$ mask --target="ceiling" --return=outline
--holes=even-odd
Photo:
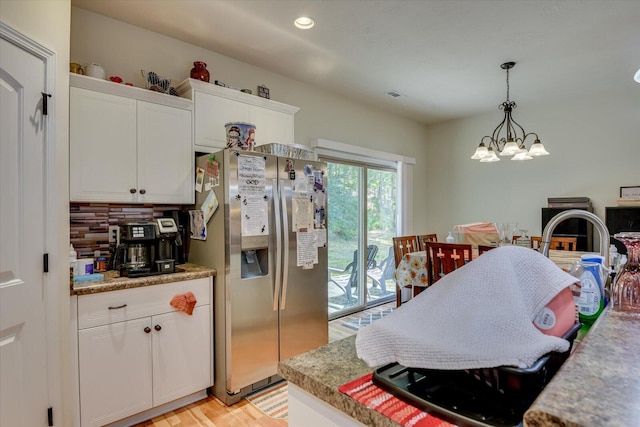
[[[640,66],[640,0],[262,0],[71,0],[72,5],[178,39],[279,74],[329,90],[427,124],[496,110],[506,96],[506,75],[499,64],[513,60],[518,64],[510,73],[510,98],[521,105],[549,103],[578,97],[585,94],[617,93],[627,90],[640,90],[640,84],[633,83],[633,75]],[[304,31],[294,27],[293,20],[300,15],[310,16],[317,22],[314,28]],[[386,94],[394,90],[404,96],[395,99]]]

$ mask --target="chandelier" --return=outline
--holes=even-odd
[[[530,160],[534,157],[548,155],[549,153],[541,142],[537,134],[533,132],[526,133],[522,126],[513,119],[512,112],[517,106],[515,102],[509,100],[509,70],[515,66],[516,62],[506,62],[501,65],[502,69],[506,70],[506,76],[507,98],[498,108],[504,110],[504,117],[501,123],[496,127],[491,136],[484,136],[471,159],[478,160],[481,162],[495,162],[500,160],[496,153],[498,153],[502,156],[513,156],[511,160],[519,161]],[[525,146],[525,142],[529,136],[535,137],[534,141],[528,151]]]

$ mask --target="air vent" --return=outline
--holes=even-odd
[[[407,96],[397,91],[393,90],[386,93],[386,95],[387,95],[394,98],[402,98]]]

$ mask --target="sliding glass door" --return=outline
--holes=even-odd
[[[396,235],[397,174],[395,169],[362,163],[329,158],[322,158],[328,165],[328,184],[327,188],[328,206],[328,241],[329,279],[328,285],[329,301],[329,317],[333,318],[362,309],[368,306],[392,300],[395,296],[394,265],[391,238]]]

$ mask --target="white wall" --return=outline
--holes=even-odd
[[[521,101],[512,116],[528,131],[536,131],[551,155],[524,162],[514,162],[508,157],[497,163],[481,163],[469,159],[483,136],[491,133],[503,117],[498,109],[493,113],[467,119],[453,121],[430,127],[428,131],[427,170],[427,193],[429,202],[415,209],[424,209],[424,223],[427,229],[444,230],[452,229],[453,225],[478,221],[518,222],[533,234],[541,234],[541,207],[547,206],[547,197],[587,196],[591,198],[597,215],[604,220],[605,206],[615,206],[619,193],[619,187],[640,185],[640,86],[629,78],[628,91],[597,96],[587,92],[583,98],[552,105],[530,106]]]
[[[413,214],[415,232],[437,232],[442,239],[455,224],[479,221],[516,221],[535,234],[540,234],[540,208],[546,205],[548,196],[589,196],[593,201],[598,215],[604,218],[604,207],[614,205],[620,186],[640,185],[639,159],[640,85],[629,81],[629,90],[624,93],[595,96],[586,87],[584,98],[553,105],[533,106],[514,96],[519,105],[513,115],[529,131],[537,131],[552,155],[527,162],[502,161],[496,164],[482,164],[469,159],[482,137],[492,131],[502,118],[499,109],[489,114],[428,127],[377,109],[353,102],[343,97],[195,46],[77,8],[72,8],[71,46],[72,60],[84,64],[95,61],[104,66],[108,75],[118,75],[140,87],[144,85],[139,69],[151,70],[171,78],[177,83],[188,76],[194,59],[208,63],[212,81],[217,79],[237,87],[255,89],[258,84],[266,84],[270,89],[272,99],[301,107],[295,118],[295,141],[304,145],[317,138],[361,146],[415,158]]]
[[[117,75],[137,86],[144,87],[144,81],[139,70],[152,71],[172,79],[174,86],[188,77],[194,61],[199,60],[206,62],[211,75],[211,82],[219,80],[236,87],[252,89],[254,94],[258,85],[265,84],[270,90],[271,99],[302,108],[295,116],[295,139],[297,143],[307,145],[317,138],[374,148],[379,150],[411,157],[425,157],[425,127],[413,121],[381,111],[374,107],[355,103],[340,95],[331,93],[300,82],[175,39],[74,7],[72,11],[71,34],[71,56],[73,61],[83,64],[97,62],[106,68],[107,76]]]
[[[52,93],[53,108],[50,113],[54,119],[54,140],[49,142],[51,156],[49,166],[53,167],[55,175],[54,182],[49,184],[58,195],[57,204],[47,215],[55,220],[57,240],[53,242],[47,242],[50,260],[49,284],[55,287],[55,292],[47,293],[48,305],[53,303],[57,311],[47,315],[48,319],[56,322],[58,331],[54,340],[55,354],[49,354],[51,383],[57,386],[61,384],[61,389],[50,390],[51,403],[54,408],[54,418],[57,426],[71,426],[70,367],[69,315],[70,289],[68,263],[69,229],[68,166],[68,91],[70,19],[70,0],[0,0],[0,20],[9,26],[56,53],[56,81]]]

